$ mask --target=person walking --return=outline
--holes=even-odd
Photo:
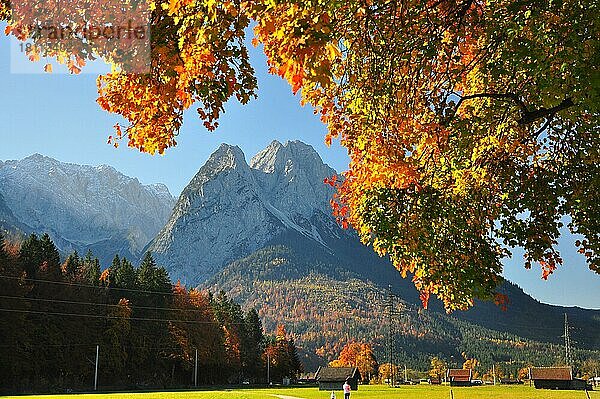
[[[350,397],[351,387],[349,383],[349,379],[346,379],[346,380],[343,386],[344,395],[344,399],[350,399]]]
[[[335,391],[332,390],[331,394],[330,399],[336,399]]]

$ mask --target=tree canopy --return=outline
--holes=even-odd
[[[94,362],[90,361],[99,347],[98,375],[100,388],[124,389],[139,386],[164,389],[190,387],[195,383],[194,370],[198,364],[198,383],[204,385],[240,383],[245,380],[255,383],[266,383],[266,364],[263,360],[265,336],[257,311],[251,309],[244,315],[240,307],[223,293],[214,299],[209,292],[192,289],[163,280],[162,267],[156,265],[150,254],[146,254],[140,267],[134,267],[126,258],[116,257],[101,276],[99,262],[90,251],[82,260],[76,253],[69,254],[62,266],[54,261],[57,250],[47,234],[40,237],[34,234],[23,241],[5,244],[0,233],[0,374],[0,394],[30,391],[52,391],[65,386],[75,390],[91,389],[94,380]],[[291,376],[289,369],[280,369]]]
[[[338,358],[328,364],[332,367],[357,367],[364,381],[368,380],[377,373],[378,368],[378,364],[371,345],[367,343],[349,342],[342,349]]]
[[[116,133],[109,141],[127,139],[128,145],[148,153],[161,153],[175,144],[185,110],[195,105],[208,130],[216,129],[224,104],[233,97],[244,104],[256,95],[257,82],[249,60],[245,39],[250,26],[254,27],[253,45],[262,45],[271,71],[289,81],[293,93],[300,92],[302,104],[310,104],[328,129],[326,142],[336,138],[347,148],[351,162],[343,177],[326,180],[339,190],[331,205],[341,224],[354,227],[362,240],[380,254],[389,256],[397,269],[411,276],[425,303],[435,294],[449,310],[471,307],[474,298],[507,300],[495,292],[501,280],[502,261],[516,245],[525,248],[525,266],[540,263],[544,279],[563,262],[556,245],[563,224],[582,238],[575,243],[591,269],[600,274],[598,176],[600,63],[598,3],[591,0],[440,0],[436,1],[378,0],[327,1],[323,0],[187,0],[121,1],[117,4],[134,16],[147,10],[151,30],[148,73],[129,73],[112,42],[83,40],[61,47],[39,32],[50,2],[20,0],[21,7],[9,9],[8,0],[0,0],[0,18],[8,21],[7,34],[34,41],[29,58],[55,57],[77,73],[87,60],[102,57],[114,65],[113,71],[98,78],[99,106],[128,120],[128,126],[115,125]],[[58,22],[69,25],[85,24],[87,0],[75,0],[63,6]],[[102,22],[120,14],[109,0]]]

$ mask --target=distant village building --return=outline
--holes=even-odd
[[[296,381],[301,384],[316,384],[315,373],[301,373]]]
[[[439,376],[429,377],[429,383],[433,385],[440,385],[442,382],[440,377]]]
[[[450,384],[450,386],[471,386],[472,373],[472,369],[448,369],[446,374],[447,380]]]
[[[315,374],[315,378],[319,385],[319,390],[325,390],[329,391],[334,390],[342,390],[343,385],[347,379],[352,390],[355,391],[358,389],[358,382],[362,379],[358,368],[354,367],[320,367]]]
[[[536,389],[574,390],[584,390],[588,388],[588,384],[582,379],[573,378],[572,369],[571,367],[529,367],[529,377],[533,382]]]

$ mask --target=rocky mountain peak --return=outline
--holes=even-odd
[[[42,160],[52,161],[53,159],[51,158],[38,153],[35,153],[23,159],[23,161],[38,161],[38,162]]]
[[[203,191],[204,185],[213,180],[220,175],[230,175],[233,171],[233,175],[247,175],[251,173],[243,152],[239,147],[227,144],[222,144],[215,152],[211,154],[209,158],[192,179],[188,185],[184,189],[175,208],[180,208],[190,201],[185,197],[194,197]]]
[[[283,144],[276,140],[274,140],[268,146],[253,157],[250,162],[250,166],[254,169],[262,170],[266,173],[273,173],[276,168],[278,163],[281,162],[279,155],[283,148]]]
[[[210,156],[205,166],[218,173],[219,172],[226,169],[234,169],[238,167],[246,167],[247,165],[243,151],[237,146],[226,144],[224,143]]]
[[[283,144],[275,140],[266,148],[253,157],[249,165],[255,171],[256,177],[270,201],[273,205],[291,215],[301,215],[306,218],[310,218],[316,209],[326,214],[330,214],[329,201],[333,194],[332,188],[323,184],[324,178],[332,176],[336,172],[323,162],[321,158],[314,148],[300,141],[289,141]]]
[[[306,144],[300,141],[289,141],[283,144],[276,140],[253,157],[250,162],[250,167],[271,174],[278,172],[289,173],[293,168],[307,170],[318,168],[323,165],[322,159],[312,146]]]
[[[252,252],[286,232],[292,231],[310,239],[323,247],[327,247],[326,239],[337,227],[331,216],[329,201],[333,193],[333,189],[323,183],[323,179],[330,176],[336,172],[325,164],[315,150],[310,146],[298,141],[282,143],[275,141],[252,158],[250,165],[246,164],[244,153],[237,147],[224,144],[216,150],[183,191],[167,224],[149,247],[159,261],[169,269],[172,277],[191,284],[202,282],[222,269],[227,263]]]

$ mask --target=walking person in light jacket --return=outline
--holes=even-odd
[[[350,399],[350,397],[351,387],[349,383],[349,379],[346,379],[346,380],[343,386],[344,395],[344,399]]]

